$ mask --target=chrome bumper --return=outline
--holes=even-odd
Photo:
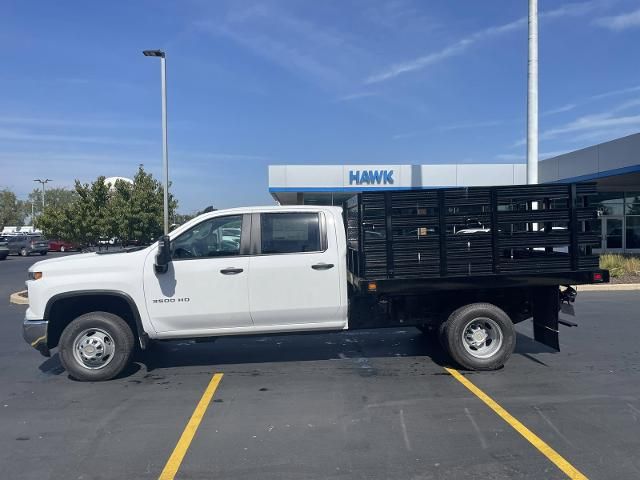
[[[50,352],[47,346],[47,333],[48,321],[44,320],[29,320],[25,319],[23,323],[23,336],[24,340],[44,356],[48,357],[50,356]]]

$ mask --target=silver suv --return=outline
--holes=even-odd
[[[6,236],[0,237],[0,242],[7,242],[7,246],[10,254],[18,254],[22,256],[27,256],[33,253],[38,253],[41,255],[46,255],[48,251],[48,241],[41,236],[31,235],[10,235]]]

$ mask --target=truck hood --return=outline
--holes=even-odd
[[[96,252],[66,256],[57,258],[53,258],[37,262],[30,267],[28,271],[53,272],[78,272],[90,269],[105,269],[111,271],[119,268],[128,269],[135,258],[145,257],[148,253],[149,247],[146,248],[112,253],[96,253]]]

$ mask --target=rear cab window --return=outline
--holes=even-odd
[[[284,212],[280,213],[262,213],[260,221],[261,254],[278,254],[297,253],[320,252],[325,250],[326,236],[322,228],[321,213],[315,212]]]

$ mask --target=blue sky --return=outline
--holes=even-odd
[[[267,165],[272,164],[523,162],[526,109],[527,0],[433,1],[413,0],[293,1],[250,1],[28,2],[7,0],[0,18],[0,184],[24,197],[34,186],[32,178],[49,177],[55,186],[71,186],[75,177],[87,182],[101,174],[131,176],[139,163],[160,176],[161,152],[159,61],[141,56],[142,49],[163,48],[168,54],[170,171],[182,213],[212,204],[219,207],[272,202],[267,192]],[[540,98],[541,158],[640,131],[640,4],[633,0],[567,2],[540,0]]]

